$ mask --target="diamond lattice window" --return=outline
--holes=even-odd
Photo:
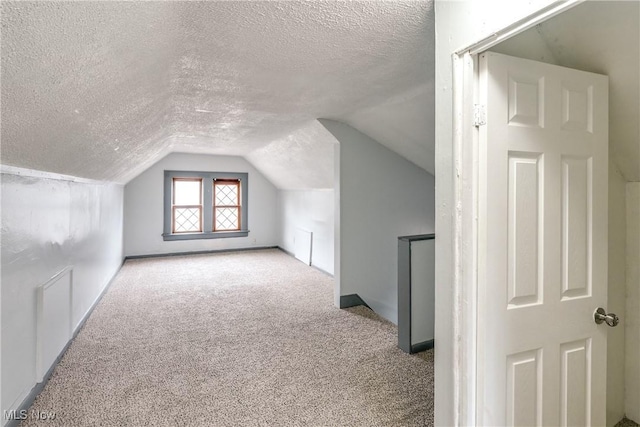
[[[241,225],[240,220],[241,216],[240,195],[240,180],[216,180],[213,185],[214,189],[214,231],[232,231],[241,229]]]
[[[200,232],[200,210],[195,208],[180,208],[176,207],[174,210],[174,232],[178,233],[183,232]]]
[[[202,232],[202,179],[196,178],[174,178],[172,189],[172,229],[173,233],[187,233]]]

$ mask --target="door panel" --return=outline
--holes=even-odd
[[[487,124],[480,127],[479,243],[479,340],[478,423],[484,425],[604,425],[606,395],[606,329],[594,323],[593,314],[596,307],[606,307],[607,248],[608,78],[604,76],[492,53],[480,54],[479,98],[486,105]]]
[[[561,344],[560,354],[562,359],[561,372],[561,426],[584,426],[591,425],[590,420],[590,412],[589,391],[591,387],[590,378],[591,340],[587,339],[568,343]]]
[[[591,212],[593,208],[591,204],[592,166],[592,158],[580,158],[562,155],[562,248],[563,252],[562,263],[562,300],[589,296],[591,292],[591,258],[589,249],[591,237]]]
[[[525,305],[542,303],[542,286],[540,246],[542,239],[540,223],[539,219],[540,215],[541,199],[540,195],[542,172],[542,163],[539,153],[527,153],[509,152],[508,239],[508,308],[514,308]]]
[[[540,424],[542,417],[542,357],[541,349],[537,349],[513,355],[510,355],[507,360],[507,367],[508,371],[507,378],[507,419],[510,425],[535,425]]]

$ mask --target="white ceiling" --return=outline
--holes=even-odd
[[[640,181],[640,1],[587,1],[491,49],[506,54],[607,75],[609,76],[610,153],[613,161],[628,181]]]
[[[333,186],[332,156],[334,140],[315,119],[328,118],[344,121],[433,173],[433,12],[432,1],[355,2],[2,2],[2,164],[96,179],[126,182],[171,151],[244,156],[280,188],[323,188]]]

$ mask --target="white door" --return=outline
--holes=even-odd
[[[479,98],[486,107],[486,125],[480,127],[479,247],[478,372],[478,420],[480,425],[605,426],[606,402],[606,324],[596,325],[593,312],[599,307],[606,307],[607,295],[608,129],[608,77],[493,53],[480,54]]]

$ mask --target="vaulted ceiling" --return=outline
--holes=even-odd
[[[2,131],[1,164],[103,180],[127,182],[170,151],[244,156],[281,188],[323,188],[332,186],[332,137],[315,119],[329,118],[346,122],[433,173],[433,10],[431,1],[363,2],[2,2]]]

